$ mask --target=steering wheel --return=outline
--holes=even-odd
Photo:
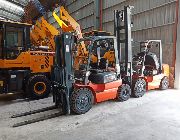
[[[154,70],[154,66],[149,65],[145,65],[145,68],[152,70]]]

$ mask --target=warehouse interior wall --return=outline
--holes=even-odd
[[[175,64],[174,59],[175,53],[174,48],[174,44],[176,44],[175,38],[176,14],[176,10],[177,0],[102,0],[102,14],[99,10],[100,6],[100,0],[88,0],[84,1],[80,0],[67,0],[66,8],[70,14],[81,26],[82,31],[85,32],[90,31],[95,29],[99,30],[101,25],[103,30],[113,33],[114,31],[114,21],[113,17],[114,10],[122,10],[124,6],[129,5],[134,6],[132,17],[134,26],[132,29],[132,37],[135,42],[147,40],[152,39],[162,40],[163,52],[163,63],[170,64],[170,79],[172,87],[174,86],[174,68]],[[57,24],[52,16],[51,12],[48,17],[49,17],[49,22],[55,26],[55,27],[59,28],[58,24]],[[138,49],[138,44],[134,43],[133,54],[137,53]],[[59,8],[57,8],[57,12],[59,15]]]
[[[180,89],[180,54],[179,56],[180,50],[180,14],[179,14],[178,17],[177,35],[176,50],[176,57],[175,72],[175,87],[176,89]],[[180,3],[178,1],[179,6],[180,7]],[[179,9],[178,7],[179,11],[178,14],[179,12],[180,13],[180,9],[180,8]]]

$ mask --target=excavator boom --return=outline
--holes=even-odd
[[[56,20],[59,24],[63,31],[70,32],[74,32],[74,30],[78,38],[79,39],[83,38],[80,26],[76,21],[75,19],[71,17],[69,13],[67,12],[63,6],[61,6],[60,9],[60,16],[59,18],[55,12],[53,12],[53,15]],[[68,24],[67,26],[65,23],[65,22]]]

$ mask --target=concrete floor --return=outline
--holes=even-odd
[[[180,91],[174,90],[168,90],[166,91],[152,91],[146,94],[143,98],[135,99],[133,98],[126,102],[121,103],[114,101],[110,101],[99,104],[94,106],[87,114],[81,115],[60,116],[60,117],[24,126],[16,128],[11,127],[14,123],[19,122],[30,117],[15,119],[8,118],[13,114],[48,106],[52,104],[50,98],[44,100],[27,102],[22,102],[14,101],[3,103],[2,101],[0,104],[0,140],[41,140],[108,140],[174,140],[180,140]],[[46,111],[44,114],[40,114],[32,116],[33,117],[41,116],[47,113]]]

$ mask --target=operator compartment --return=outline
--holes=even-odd
[[[158,56],[153,52],[150,52],[150,50],[153,51],[152,50],[156,52],[159,52],[160,54],[161,49],[160,51],[159,47],[160,49],[159,44],[160,46],[159,42],[152,41],[150,42],[141,42],[140,44],[140,48],[141,52],[134,56],[133,59],[133,67],[134,73],[141,74],[142,74],[142,70],[145,77],[146,76],[153,76],[158,74],[161,73],[162,67],[161,69],[162,62],[160,62],[160,60],[159,56]],[[152,48],[154,49],[151,49]]]
[[[18,56],[23,52],[27,51],[30,46],[30,37],[29,39],[30,33],[30,29],[31,25],[30,24],[22,23],[18,23],[7,21],[2,21],[0,20],[0,55],[0,59],[13,60],[17,59]]]
[[[84,44],[88,51],[89,52],[87,57],[82,61],[78,61],[79,63],[77,64],[76,62],[76,70],[74,71],[75,75],[75,78],[79,79],[79,81],[82,81],[87,83],[90,82],[93,84],[104,84],[112,82],[117,80],[118,78],[117,74],[115,71],[115,61],[116,63],[114,44],[114,38],[112,38],[109,36],[106,37],[100,37],[94,41],[88,40],[83,40]]]

